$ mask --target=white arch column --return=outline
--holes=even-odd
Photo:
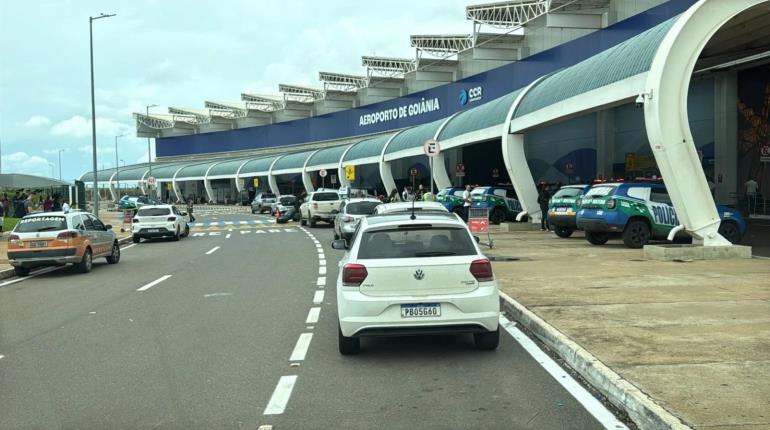
[[[502,126],[502,152],[505,165],[518,199],[522,206],[523,211],[516,217],[518,222],[526,214],[532,223],[539,223],[543,215],[537,202],[538,192],[535,182],[528,165],[524,148],[524,135],[520,133],[512,134],[510,128],[511,122],[519,105],[528,92],[538,84],[545,76],[537,79],[521,91],[512,104]]]
[[[305,189],[308,194],[315,191],[310,174],[306,170],[308,162],[319,150],[316,150],[309,155],[306,159],[303,165],[301,173],[302,182]]]
[[[406,129],[402,129],[389,138],[383,147],[380,156],[380,161],[378,166],[380,175],[387,194],[389,194],[394,188],[398,191],[392,173],[392,169],[389,161],[385,161],[385,153],[389,145],[395,137],[401,134]]]
[[[108,188],[111,195],[112,196],[112,200],[116,202],[118,201],[117,192],[115,188],[114,187],[114,183],[113,181],[117,173],[117,169],[116,172],[111,175],[109,180],[108,183]]]
[[[146,183],[146,179],[145,179],[149,171],[149,169],[144,172],[139,181],[140,190],[144,196],[149,194],[148,192],[149,188],[147,184]]]
[[[213,195],[214,197],[213,189],[211,185],[211,181],[209,180],[208,175],[211,169],[215,166],[223,162],[214,163],[208,168],[204,174],[204,188],[207,195],[207,201],[211,204],[214,200]],[[236,182],[236,189],[238,189],[238,185]],[[241,190],[238,190],[239,195]]]
[[[346,178],[345,173],[343,162],[344,159],[349,150],[355,145],[355,143],[348,146],[343,153],[340,158],[338,165],[337,174],[341,187],[345,187],[349,188],[351,186],[351,182]]]
[[[186,166],[183,166],[178,169],[177,169],[172,177],[172,188],[174,192],[176,198],[176,202],[178,203],[182,201],[182,195],[180,191],[178,183],[176,179],[178,173]]]
[[[730,242],[718,234],[720,219],[700,162],[688,122],[687,97],[690,80],[698,57],[709,40],[725,23],[741,12],[766,0],[701,0],[683,13],[664,38],[655,55],[646,81],[644,111],[646,129],[651,147],[677,215],[680,225],[672,230],[670,237],[683,228],[692,235],[695,243],[711,246],[729,246]]]
[[[268,182],[269,186],[273,194],[275,194],[278,198],[280,195],[280,193],[276,177],[272,173],[273,168],[277,161],[281,159],[284,156],[279,156],[272,162],[268,170],[268,176],[267,174]]]
[[[442,149],[438,156],[434,157],[432,162],[433,166],[433,178],[439,191],[443,189],[451,187],[452,183],[446,168],[445,157],[445,153]],[[449,122],[457,116],[461,112],[456,112],[456,113],[447,118],[438,128],[433,138],[438,141],[439,136]]]

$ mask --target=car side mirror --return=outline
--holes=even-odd
[[[473,236],[476,242],[479,243],[480,243],[480,239],[479,236]]]
[[[347,241],[343,239],[337,239],[339,240],[334,240],[332,243],[332,248],[335,249],[340,250],[344,250],[348,248]]]
[[[104,230],[107,231],[111,230],[112,229],[112,225],[108,224],[104,225]]]

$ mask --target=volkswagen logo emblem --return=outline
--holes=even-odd
[[[421,269],[417,269],[413,275],[416,280],[422,280],[424,277],[424,273]]]
[[[459,102],[461,106],[463,106],[467,104],[469,100],[468,92],[464,89],[461,89],[460,93],[459,94]]]

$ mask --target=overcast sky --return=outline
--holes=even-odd
[[[88,31],[88,17],[103,13],[117,13],[116,17],[94,21],[98,168],[115,166],[114,135],[127,134],[118,140],[120,158],[130,165],[147,159],[146,139],[136,139],[132,112],[143,112],[148,104],[160,104],[153,112],[166,112],[167,106],[202,107],[204,100],[236,101],[242,91],[275,94],[279,83],[319,86],[317,71],[366,74],[360,63],[361,55],[414,57],[414,50],[409,47],[409,34],[469,33],[473,25],[464,19],[464,6],[474,2],[467,0],[314,1],[222,0],[216,2],[163,0],[102,1],[62,0],[16,2],[0,0],[0,135],[3,173],[18,172],[51,176],[50,162],[55,164],[54,175],[58,177],[58,149],[66,149],[62,156],[62,178],[70,181],[91,168],[91,140]]]

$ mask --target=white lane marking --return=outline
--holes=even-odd
[[[228,233],[225,237],[227,239],[229,239],[231,236],[232,235]]]
[[[313,238],[312,240],[316,245],[320,245],[320,243],[317,239]]]
[[[206,235],[206,233],[203,233],[197,232],[192,234],[193,237],[201,237]]]
[[[173,275],[165,275],[137,289],[136,291],[141,292],[145,291],[154,286],[164,281],[172,276]]]
[[[1,354],[0,355],[0,359],[4,358],[5,356]]]
[[[601,424],[608,429],[628,430],[628,427],[620,421],[598,400],[566,372],[554,361],[536,345],[533,341],[517,328],[515,324],[502,315],[500,315],[499,320],[501,327],[509,333],[530,355],[539,364],[563,387]]]
[[[262,415],[278,415],[283,413],[290,398],[298,375],[287,375],[280,378],[272,395]]]
[[[232,225],[235,223],[232,221],[225,221],[224,224],[227,225]]]
[[[221,234],[221,232],[217,231],[213,232],[211,232],[210,231],[209,236],[220,236]]]
[[[121,250],[125,250],[135,246],[138,244],[131,244],[127,246],[121,248]]]
[[[239,221],[239,224],[243,225],[247,225],[249,223],[246,221]]]
[[[275,229],[268,229],[267,231],[271,232],[272,233],[276,233],[281,232],[281,230]]]
[[[312,333],[302,333],[299,337],[294,349],[288,361],[294,362],[299,361],[303,361],[305,358],[310,345],[313,335]]]
[[[325,253],[324,255],[321,251],[318,255],[319,260],[324,260],[325,258]]]
[[[204,254],[208,255],[212,254],[221,248],[219,246],[215,246]]]
[[[314,295],[313,302],[315,304],[321,304],[323,301],[324,295],[324,291],[322,290],[318,290],[320,291],[316,291]]]
[[[319,266],[319,275],[326,275],[327,272],[325,271],[327,270],[325,266]]]
[[[320,276],[317,278],[317,282],[316,285],[319,286],[325,286],[326,282],[326,277],[324,276]]]
[[[319,317],[321,308],[319,307],[311,307],[309,311],[306,320],[306,324],[313,324],[318,322]]]
[[[56,270],[61,269],[61,267],[51,267],[36,271],[36,272],[25,277],[15,279],[1,283],[0,282],[0,287],[3,287],[9,285],[39,276]]]
[[[320,266],[324,266],[326,265],[326,261],[325,259],[321,259],[320,261],[319,259],[319,264]]]

